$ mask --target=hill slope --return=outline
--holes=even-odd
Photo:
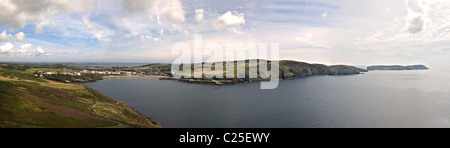
[[[286,79],[300,78],[317,75],[346,75],[361,74],[361,72],[367,72],[367,70],[345,65],[338,65],[330,66],[319,64],[312,64],[301,62],[284,60],[279,62],[279,77],[281,80]],[[214,80],[204,78],[200,79],[196,78],[196,79],[187,78],[187,79],[182,78],[176,80],[179,81],[192,83],[209,84],[217,84],[221,85],[226,84],[236,84],[270,80],[259,77],[262,73],[258,73],[258,78],[249,78],[248,68],[251,67],[259,68],[261,63],[271,63],[271,61],[264,60],[260,60],[259,59],[259,64],[253,65],[246,59],[245,64],[235,61],[234,66],[228,66],[227,68],[225,62],[223,62],[224,71],[223,72],[226,76],[226,69],[237,69],[237,66],[241,66],[247,69],[244,75],[247,78],[236,78],[232,79],[228,78],[214,78]],[[201,69],[194,69],[192,63],[192,70],[197,72],[198,71],[202,71]],[[180,75],[189,75],[189,73],[180,73]],[[216,68],[214,64],[212,67],[213,71]],[[210,74],[203,71],[204,76],[205,75]],[[218,72],[210,72],[213,74]],[[193,71],[190,75],[193,76]],[[235,71],[235,78],[237,74]]]
[[[33,76],[19,71],[0,68],[0,127],[4,128],[15,127],[23,128],[34,127],[69,128],[86,128],[109,127],[147,127],[145,128],[160,127],[152,122],[144,116],[134,111],[123,103],[119,102],[107,97],[96,91],[82,85],[63,83],[36,78]]]

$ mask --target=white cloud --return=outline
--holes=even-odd
[[[43,33],[44,30],[43,29],[44,27],[50,25],[50,20],[48,19],[44,19],[42,20],[38,23],[36,24],[35,33],[38,34]]]
[[[403,16],[399,16],[391,21],[391,25],[375,31],[365,39],[362,39],[368,42],[377,43],[389,41],[390,42],[395,42],[408,41],[414,43],[419,43],[428,44],[432,42],[438,42],[443,40],[447,40],[450,36],[450,18],[446,16],[450,13],[450,2],[445,0],[424,1],[422,0],[405,0],[402,7],[406,8],[404,11]],[[386,44],[380,44],[386,46]]]
[[[162,24],[160,20],[160,16],[157,16],[157,23],[161,25]]]
[[[321,16],[324,18],[326,18],[328,15],[328,11],[326,9],[322,14]]]
[[[45,50],[40,47],[39,47],[35,49],[36,56],[45,55],[50,55],[50,53],[43,51]]]
[[[22,32],[20,32],[13,36],[12,34],[6,32],[6,30],[4,30],[0,35],[0,42],[23,42],[25,40],[25,36],[27,36]]]
[[[148,35],[141,35],[140,38],[141,40],[145,40],[152,39],[152,36]]]
[[[81,17],[83,23],[87,29],[88,32],[94,37],[99,40],[109,40],[109,38],[108,37],[114,34],[114,31],[109,30],[104,27],[98,25],[92,22],[91,21],[88,15],[83,15],[82,18]]]
[[[32,44],[25,44],[21,46],[17,51],[19,54],[23,54],[31,52],[31,50]]]
[[[32,44],[25,44],[21,45],[19,49],[15,50],[14,49],[16,46],[9,42],[2,46],[0,46],[0,54],[8,54],[13,56],[14,57],[18,57],[19,55],[24,56],[39,56],[43,55],[47,56],[50,55],[50,52],[46,52],[42,47],[37,47],[39,48],[32,49]]]
[[[40,47],[39,46],[36,50],[36,53],[39,53],[42,54],[46,52]]]
[[[240,13],[228,11],[217,19],[216,23],[214,25],[215,28],[218,29],[227,29],[230,31],[237,32],[238,34],[237,27],[244,24],[245,24],[246,21],[243,13]]]
[[[12,36],[12,34],[9,34],[5,32],[7,31],[3,31],[0,35],[0,42],[6,42],[10,40],[11,40]]]
[[[5,54],[10,52],[15,46],[12,44],[8,42],[9,43],[7,43],[4,45],[0,46],[0,54]]]
[[[95,5],[97,1],[95,0],[76,0],[78,1],[70,0],[48,0],[50,1],[46,3],[50,3],[50,10],[52,6],[54,10],[60,10],[69,13],[78,13],[90,11],[96,7]],[[26,1],[34,1],[32,0],[23,0]],[[45,2],[46,1],[42,2],[45,3]],[[13,0],[16,1],[18,0]]]
[[[185,21],[185,12],[181,3],[179,0],[167,0],[163,7],[161,9],[161,13],[169,20],[173,23],[176,24],[178,24]]]
[[[413,12],[420,13],[424,13],[425,9],[424,10],[424,5],[426,5],[424,0],[406,0],[406,5],[409,10]]]
[[[89,20],[89,16],[85,15],[83,15],[82,18],[82,20],[84,24],[88,29],[92,30],[101,29],[99,26],[93,23]]]
[[[198,9],[196,10],[195,11],[195,21],[200,22],[204,19],[204,10],[202,9]]]
[[[205,39],[214,40],[221,42],[280,42],[282,57],[321,63],[333,63],[337,62],[358,63],[364,64],[379,61],[395,63],[395,58],[415,57],[410,59],[421,60],[420,56],[435,54],[439,51],[448,53],[447,42],[450,37],[450,4],[448,0],[400,0],[396,1],[388,0],[371,1],[367,0],[359,1],[350,0],[334,1],[330,0],[308,1],[308,6],[301,2],[286,0],[289,4],[273,0],[232,2],[226,5],[220,1],[156,0],[83,0],[72,1],[65,0],[0,0],[0,27],[8,30],[0,33],[0,41],[4,51],[8,48],[8,56],[2,56],[0,60],[21,61],[18,57],[32,55],[49,55],[46,49],[59,56],[54,59],[44,59],[49,60],[75,61],[84,60],[122,60],[126,59],[135,60],[137,56],[144,60],[149,57],[161,60],[166,60],[172,58],[166,52],[172,43],[192,38],[191,34],[202,33]],[[17,43],[18,39],[14,30],[23,26],[24,21],[28,29],[20,30],[27,34],[26,41],[34,44],[25,45]],[[62,49],[86,53],[82,57],[72,56],[61,57],[58,50]],[[84,2],[98,1],[98,8],[105,8],[93,10],[90,14],[90,7],[82,7]],[[28,27],[36,26],[36,33],[43,32],[44,36],[38,35],[30,36]],[[147,55],[135,53],[149,50],[153,51],[158,54]],[[92,38],[104,40],[109,39],[114,42],[95,42]],[[245,36],[225,32],[246,32]],[[15,47],[6,46],[6,42]],[[28,54],[19,54],[28,50]],[[9,56],[17,53],[17,57]],[[56,37],[49,40],[48,36]]]
[[[143,12],[148,13],[149,17],[151,18],[156,16],[157,18],[158,23],[161,24],[160,17],[160,16],[164,16],[165,19],[169,20],[172,24],[177,24],[181,23],[185,21],[185,12],[180,0],[122,0],[124,10],[125,10],[132,13],[141,13]]]
[[[414,33],[419,33],[423,30],[424,26],[424,21],[422,17],[423,16],[418,16],[414,18],[411,18],[408,23],[408,31],[411,33],[416,34]]]
[[[152,26],[146,22],[148,20],[144,20],[142,17],[121,17],[123,18],[119,18],[113,23],[117,26],[114,27],[121,28],[119,29],[126,31],[122,33],[124,33],[127,34],[123,36],[130,37],[135,37],[144,34],[150,34],[149,28]]]
[[[94,8],[94,0],[78,0],[74,1],[70,0],[38,0],[40,1],[32,0],[0,0],[0,17],[0,27],[8,26],[12,29],[18,29],[24,27],[27,23],[37,21],[42,21],[47,19],[53,16],[59,12],[68,13],[80,13],[89,11]]]
[[[35,56],[39,56],[43,55],[45,56],[49,56],[52,54],[49,52],[44,51],[41,47],[39,47],[35,49]]]
[[[22,32],[20,32],[15,35],[16,39],[16,41],[21,42],[23,42],[25,40],[25,36],[27,36]]]
[[[128,11],[133,13],[140,12],[150,11],[156,9],[159,2],[159,0],[123,0],[123,8]]]
[[[408,32],[415,34],[416,33],[420,33],[423,29],[425,24],[424,20],[426,8],[426,4],[425,0],[406,0],[406,4],[408,12]]]

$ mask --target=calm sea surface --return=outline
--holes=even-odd
[[[281,81],[278,88],[273,90],[260,90],[260,83],[254,83],[242,85],[230,85],[221,87],[208,85],[191,84],[153,79],[111,79],[85,84],[108,96],[125,103],[134,108],[138,111],[152,117],[164,127],[215,127],[219,128],[236,127],[264,128],[269,127],[279,128],[292,127],[450,127],[450,70],[436,69],[422,71],[373,71],[363,75],[343,76],[317,76],[300,79]]]

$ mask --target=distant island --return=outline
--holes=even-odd
[[[386,66],[382,65],[379,65],[375,66],[371,66],[366,69],[370,71],[381,70],[425,70],[430,69],[424,65],[418,65],[402,66],[398,65]]]

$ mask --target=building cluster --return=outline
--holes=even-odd
[[[43,77],[45,75],[54,75],[58,74],[63,75],[80,76],[81,76],[81,73],[79,72],[65,72],[49,71],[37,71],[33,74],[37,77]]]
[[[151,75],[166,76],[168,72],[169,74],[170,72],[170,71],[166,69],[162,68],[151,68],[147,69],[136,69],[136,73],[140,75]]]
[[[61,75],[80,76],[83,74],[95,74],[108,75],[113,76],[111,75],[118,76],[134,76],[155,75],[164,76],[168,75],[165,73],[167,73],[165,69],[155,68],[151,68],[149,69],[144,69],[124,70],[117,70],[115,71],[103,69],[88,69],[80,70],[76,71],[67,69],[63,69],[63,71],[37,71],[35,72],[35,76],[43,77],[43,75],[57,75],[57,74]]]

